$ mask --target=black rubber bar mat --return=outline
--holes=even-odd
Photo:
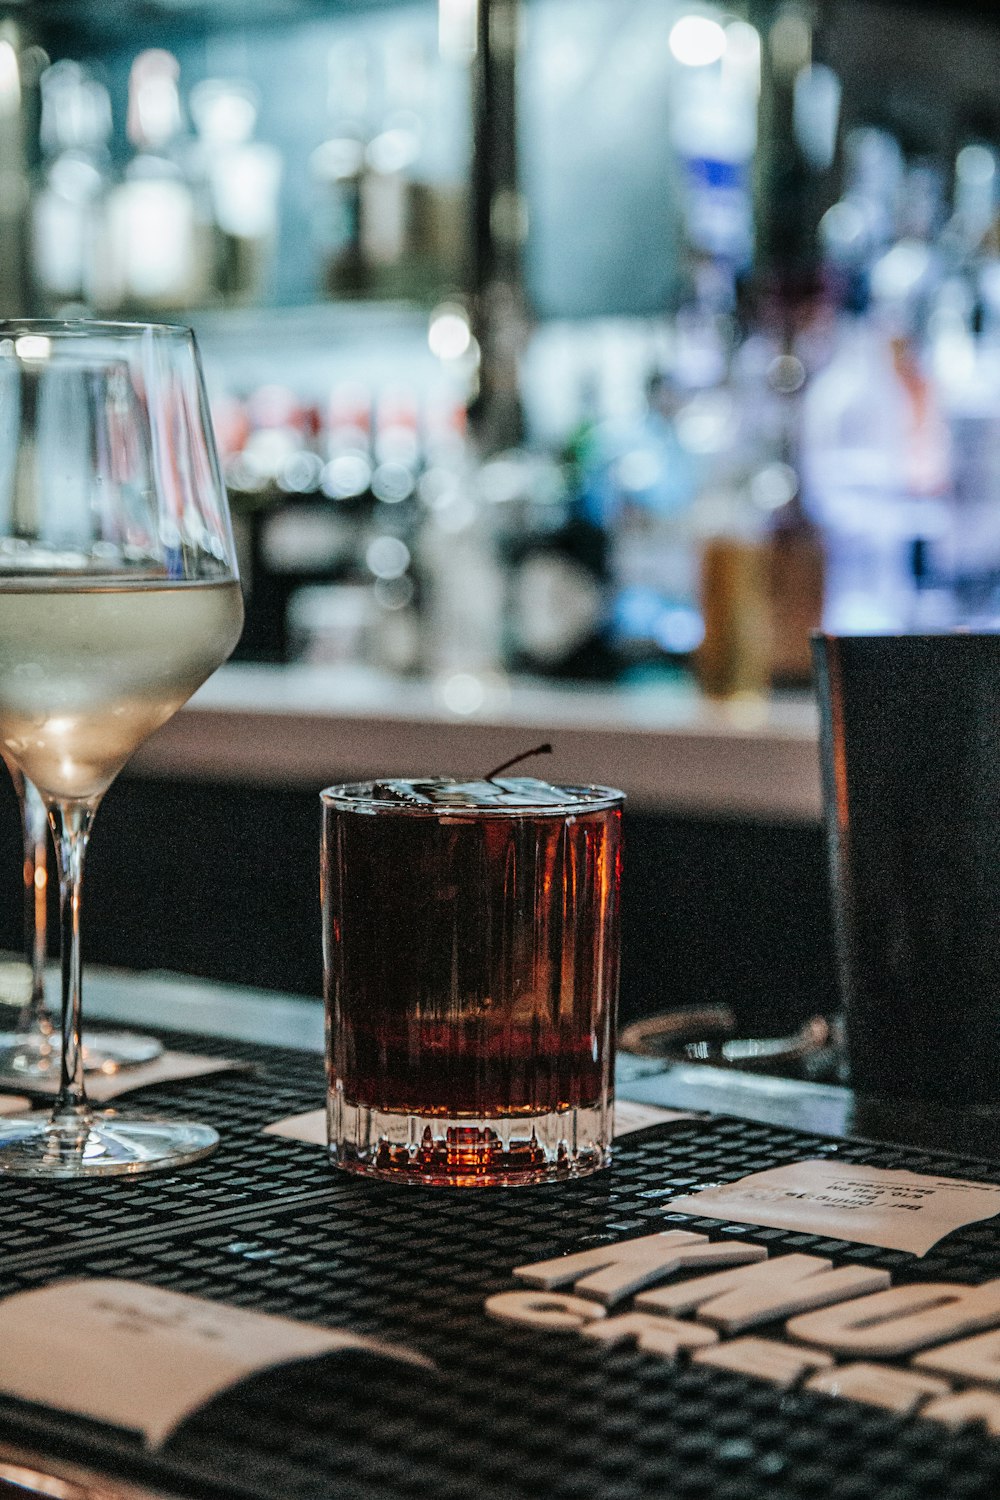
[[[8,1399],[0,1401],[0,1440],[184,1496],[266,1500],[662,1500],[959,1500],[1000,1496],[1000,1442],[976,1427],[954,1432],[937,1423],[681,1362],[674,1365],[632,1348],[606,1348],[574,1334],[541,1332],[489,1319],[482,1308],[489,1294],[514,1288],[511,1267],[591,1245],[675,1227],[759,1241],[773,1254],[792,1249],[887,1268],[895,1280],[978,1282],[1000,1275],[1000,1219],[971,1225],[948,1237],[923,1258],[790,1232],[729,1226],[669,1214],[670,1195],[815,1156],[990,1181],[991,1164],[950,1155],[833,1139],[725,1117],[669,1123],[622,1139],[611,1170],[567,1184],[519,1189],[438,1190],[364,1182],[333,1171],[320,1148],[261,1134],[263,1124],[322,1103],[322,1064],[314,1055],[171,1034],[170,1046],[252,1060],[253,1074],[223,1075],[143,1091],[136,1104],[214,1123],[224,1138],[216,1155],[175,1175],[44,1186],[0,1180],[0,1294],[69,1276],[114,1275],[400,1342],[433,1359],[436,1373],[365,1355],[333,1355],[253,1377],[188,1420],[159,1452],[146,1451],[135,1436]]]

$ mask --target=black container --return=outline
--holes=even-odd
[[[1000,634],[942,634],[938,635],[813,637],[821,717],[821,754],[839,972],[845,1010],[849,1079],[858,1091],[1000,1108]]]

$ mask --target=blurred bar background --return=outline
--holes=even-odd
[[[0,7],[0,302],[6,315],[142,317],[191,322],[199,334],[242,559],[248,623],[235,660],[110,794],[91,858],[90,958],[319,994],[316,790],[345,774],[475,771],[563,728],[564,774],[617,781],[632,793],[625,916],[623,1014],[725,1000],[750,1029],[783,1029],[835,1006],[810,688],[809,630],[996,629],[1000,603],[1000,26],[990,5],[843,0],[748,0],[728,7],[663,0],[260,0],[250,11],[227,0],[42,0]],[[11,871],[0,870],[0,942],[16,949],[19,915],[13,799],[8,800]],[[226,754],[227,732],[259,752]]]

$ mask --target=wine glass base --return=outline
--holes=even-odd
[[[59,1081],[61,1038],[57,1032],[48,1037],[38,1033],[0,1033],[0,1083],[9,1081],[29,1088],[32,1082]],[[83,1052],[84,1071],[88,1074],[109,1076],[154,1060],[163,1052],[163,1045],[155,1038],[125,1031],[97,1031],[85,1034]]]
[[[48,1110],[0,1119],[0,1174],[55,1179],[74,1179],[172,1169],[208,1156],[220,1142],[216,1130],[194,1122],[136,1117],[110,1110],[93,1112],[86,1123],[57,1124]]]

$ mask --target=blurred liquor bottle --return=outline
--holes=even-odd
[[[416,173],[424,145],[430,79],[427,55],[419,39],[404,33],[388,39],[381,52],[382,110],[378,128],[366,147],[359,206],[361,251],[373,294],[387,297],[411,295],[421,284],[419,257],[424,217],[427,207]]]
[[[441,129],[436,118],[446,109],[445,62],[432,56],[424,38],[405,27],[387,37],[381,51],[381,107],[379,127],[367,146],[360,204],[362,249],[376,296],[421,299],[455,287],[463,274],[465,199],[460,185],[449,179],[447,162],[441,159]]]
[[[446,559],[432,557],[425,540],[432,509],[444,509],[443,481],[460,482],[454,454],[430,460],[432,446],[416,388],[397,382],[375,392],[355,382],[340,382],[332,389],[324,416],[283,387],[261,387],[242,408],[245,420],[230,421],[226,402],[216,412],[220,434],[233,433],[225,464],[235,517],[244,539],[247,622],[238,653],[248,659],[363,665],[403,675],[422,669],[429,661],[427,618],[432,588],[444,581],[452,608],[465,582],[458,574],[462,545],[449,547]]]
[[[499,564],[496,534],[499,508],[484,495],[475,471],[465,404],[452,390],[431,393],[424,412],[425,464],[418,483],[422,517],[416,549],[426,597],[423,614],[425,663],[428,670],[446,682],[457,675],[473,696],[484,678],[494,678],[501,666],[506,583]]]
[[[367,44],[361,39],[338,42],[327,54],[327,110],[329,135],[312,152],[309,163],[316,190],[313,229],[320,266],[320,288],[324,294],[332,297],[364,295],[369,291],[370,276],[362,236],[362,206],[367,168],[366,152],[371,131],[370,82],[371,59]]]
[[[800,449],[802,404],[816,358],[823,344],[816,330],[828,317],[827,301],[818,283],[778,287],[765,319],[776,335],[767,347],[754,420],[762,437],[761,462],[750,482],[755,501],[768,515],[767,541],[770,606],[771,688],[808,686],[812,680],[810,634],[822,625],[826,583],[826,549],[824,539],[805,502]]]
[[[641,680],[686,671],[703,632],[698,593],[698,559],[692,512],[700,478],[700,460],[683,439],[683,414],[689,395],[671,373],[658,369],[646,379],[644,407],[636,419],[620,427],[613,441],[605,426],[588,436],[582,474],[585,495],[595,519],[601,520],[610,534],[609,561],[613,599],[613,637],[618,676],[624,680]]]
[[[292,390],[279,386],[265,386],[253,391],[245,402],[231,398],[213,404],[213,415],[221,450],[238,543],[247,619],[236,655],[251,660],[282,661],[288,654],[288,600],[303,569],[321,569],[330,561],[331,541],[324,527],[312,523],[312,503],[324,466],[316,448],[317,419]]]
[[[813,678],[809,636],[822,625],[826,570],[826,555],[822,535],[804,506],[798,472],[790,467],[787,476],[792,493],[776,507],[769,536],[769,589],[771,613],[771,647],[770,684],[775,688],[808,686]]]
[[[753,699],[763,697],[770,689],[772,654],[771,582],[766,518],[747,485],[745,475],[720,475],[697,500],[696,522],[700,535],[700,600],[704,634],[695,654],[698,682],[707,696],[719,699]]]
[[[487,502],[497,506],[498,557],[505,580],[504,662],[508,670],[529,675],[580,680],[612,679],[617,666],[610,626],[609,534],[593,516],[573,457],[563,466],[549,456],[518,449],[495,455],[482,466],[478,485]]]
[[[427,601],[419,544],[423,517],[417,489],[424,464],[420,409],[416,390],[400,383],[380,390],[376,403],[371,490],[373,501],[363,545],[364,580],[371,593],[372,625],[367,655],[371,665],[402,675],[414,673],[425,664],[424,617]]]
[[[258,107],[257,95],[250,85],[227,79],[207,79],[191,91],[190,106],[197,134],[188,159],[190,177],[199,197],[198,218],[210,267],[208,295],[226,304],[255,305],[265,292],[277,231],[279,194],[283,169],[282,156],[275,146],[253,139]]]
[[[722,441],[716,444],[694,512],[701,541],[701,598],[705,634],[696,657],[699,681],[713,698],[762,697],[772,688],[805,685],[811,678],[809,633],[821,623],[825,567],[823,541],[803,502],[798,445],[800,400],[809,376],[805,354],[811,303],[802,290],[779,280],[771,287],[758,287],[749,330],[734,350],[716,400],[726,399],[730,415]]]
[[[944,264],[938,238],[944,216],[937,168],[917,161],[900,172],[895,235],[891,243],[857,262],[849,302],[839,319],[836,346],[828,363],[809,384],[803,399],[802,466],[807,506],[827,539],[828,573],[824,621],[830,630],[902,630],[953,625],[954,596],[949,579],[954,543],[951,437],[928,349],[931,311],[939,298]],[[850,185],[832,221],[821,226],[836,248],[859,196]]]
[[[442,131],[435,117],[445,107],[443,62],[432,58],[422,34],[401,24],[379,43],[374,39],[339,42],[328,54],[328,91],[329,137],[313,151],[309,162],[317,190],[315,232],[321,263],[321,289],[331,297],[424,298],[456,285],[461,275],[464,249],[464,196],[440,150]]]
[[[156,48],[138,54],[131,68],[126,132],[135,152],[109,199],[110,255],[115,287],[110,291],[111,305],[124,310],[153,313],[176,311],[200,305],[205,299],[208,263],[199,237],[194,193],[182,164],[187,154],[178,82],[180,65],[171,53]]]
[[[341,637],[352,636],[351,654],[363,656],[362,639],[368,628],[368,598],[360,592],[340,595],[332,609],[329,596],[310,592],[337,585],[362,587],[368,583],[363,574],[363,554],[372,506],[372,392],[364,385],[344,382],[333,387],[323,419],[297,403],[298,418],[290,423],[294,446],[275,474],[273,502],[261,515],[258,549],[260,586],[265,592],[268,617],[272,623],[271,653],[282,661],[309,654],[309,641],[321,634],[323,621],[332,622]]]
[[[78,63],[66,60],[47,67],[40,79],[41,101],[40,141],[43,157],[32,200],[31,232],[34,297],[40,312],[61,317],[107,305],[108,295],[104,282],[108,257],[107,234],[107,202],[112,180],[108,142],[112,125],[110,96],[104,85]]]
[[[950,436],[952,500],[954,511],[950,565],[956,623],[975,629],[995,629],[1000,619],[1000,236],[997,217],[1000,206],[1000,158],[996,147],[976,135],[959,149],[955,160],[953,214],[941,239],[949,270],[936,292],[929,319],[928,369],[935,384]]]
[[[0,182],[4,183],[0,198],[0,302],[7,318],[32,312],[30,196],[31,174],[36,158],[39,100],[39,78],[49,60],[35,38],[31,6],[5,6],[0,16]]]

